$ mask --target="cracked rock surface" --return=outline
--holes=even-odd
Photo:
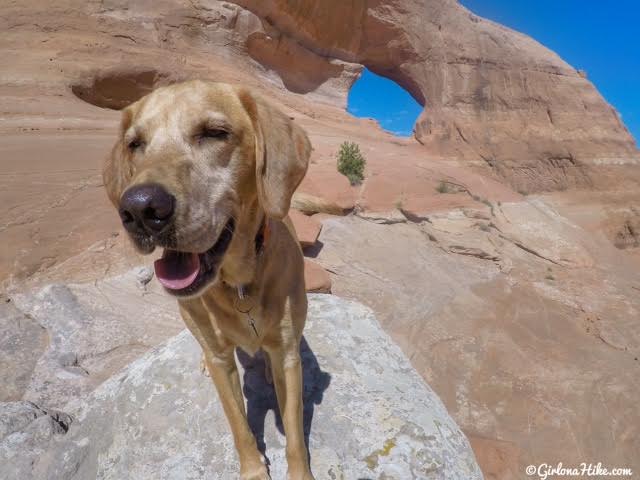
[[[332,275],[333,293],[360,301],[373,309],[385,329],[409,357],[415,368],[442,398],[449,411],[467,434],[486,478],[519,479],[528,464],[579,464],[585,458],[597,459],[604,464],[638,466],[640,416],[637,409],[640,348],[640,271],[626,250],[618,249],[602,235],[594,235],[569,217],[576,213],[550,197],[529,197],[523,202],[487,202],[478,209],[467,208],[433,213],[415,221],[380,222],[378,217],[325,218],[319,240],[323,245],[316,258]]]
[[[61,412],[45,409],[29,401],[0,403],[0,478],[9,480],[40,479],[222,479],[236,478],[238,472],[236,456],[227,424],[211,380],[200,372],[201,349],[187,330],[182,332],[138,359],[88,393],[69,400]],[[302,348],[304,370],[305,430],[310,447],[312,468],[317,478],[474,479],[482,478],[467,439],[448,414],[440,400],[422,380],[399,349],[382,330],[372,312],[360,304],[329,295],[310,295],[309,315]],[[273,479],[286,477],[285,446],[273,388],[264,381],[264,361],[239,352],[249,420],[268,461]],[[69,321],[78,321],[86,312],[76,299],[74,308],[65,310]],[[53,307],[60,297],[43,297]],[[140,306],[139,316],[154,314]],[[52,397],[61,400],[54,390]]]
[[[89,392],[113,374],[151,348],[184,328],[177,314],[176,302],[159,292],[154,283],[148,291],[140,290],[137,277],[140,271],[134,270],[122,275],[88,284],[66,285],[49,285],[35,292],[12,295],[8,305],[27,320],[16,321],[16,315],[0,318],[0,326],[19,330],[15,337],[1,340],[14,350],[21,352],[20,356],[8,355],[0,370],[8,374],[22,370],[24,379],[21,390],[6,398],[11,400],[24,399],[46,407],[61,408],[71,399]],[[46,335],[46,346],[39,351],[30,350],[17,341],[22,337],[28,337],[34,324]],[[30,362],[22,362],[21,357],[32,354]]]

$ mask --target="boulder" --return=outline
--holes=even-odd
[[[16,346],[3,351],[12,352],[1,365],[0,372],[8,371],[8,379],[21,376],[23,380],[9,386],[8,392],[12,392],[6,400],[28,400],[44,408],[62,408],[70,399],[90,392],[108,378],[154,346],[181,331],[184,325],[178,315],[176,301],[164,293],[155,280],[147,285],[143,284],[153,272],[139,267],[124,274],[90,283],[48,285],[37,291],[11,295],[10,310],[0,311],[3,315],[0,324],[12,325],[17,332],[0,343],[2,347],[13,338]]]
[[[0,298],[0,376],[3,380],[3,385],[0,391],[0,401],[6,401],[19,400],[29,385],[32,373],[40,357],[46,348],[48,342],[47,331],[32,317],[18,310],[9,298],[4,299]]]
[[[327,271],[319,264],[307,258],[304,259],[305,273],[305,284],[307,292],[324,293],[331,293],[331,279]]]
[[[238,463],[227,423],[211,381],[199,368],[201,349],[189,332],[185,330],[124,368],[89,394],[72,399],[61,412],[48,412],[29,402],[0,403],[0,477],[7,480],[35,478],[60,480],[97,478],[106,479],[230,479],[238,476]],[[304,370],[305,430],[310,448],[311,464],[316,478],[419,479],[482,479],[468,441],[447,413],[442,403],[414,370],[404,355],[382,330],[371,311],[360,304],[329,295],[310,295],[308,320],[301,349]],[[238,351],[249,421],[268,462],[273,479],[286,477],[285,444],[274,391],[264,378],[264,363],[260,357],[252,358]],[[82,315],[79,310],[70,310],[70,317]]]
[[[292,209],[289,213],[289,216],[295,228],[300,244],[303,248],[313,246],[316,242],[322,226],[320,222],[296,210]]]

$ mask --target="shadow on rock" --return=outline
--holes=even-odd
[[[307,257],[313,258],[317,258],[320,252],[324,246],[324,243],[319,240],[315,240],[317,241],[312,245],[303,247],[304,256]]]
[[[260,452],[265,455],[266,447],[264,436],[266,414],[273,409],[278,431],[284,435],[284,430],[279,410],[274,385],[267,383],[265,372],[266,367],[265,354],[261,351],[252,357],[240,349],[236,350],[238,359],[244,368],[243,391],[247,401],[247,416],[249,425],[255,435]],[[300,350],[303,369],[303,398],[304,410],[303,419],[305,442],[308,450],[309,440],[315,405],[322,403],[324,391],[329,387],[332,375],[321,370],[316,357],[303,336],[301,341]]]

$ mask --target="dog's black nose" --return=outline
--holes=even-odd
[[[161,232],[171,224],[175,209],[175,198],[160,185],[156,184],[144,184],[134,186],[125,191],[121,198],[119,212],[123,225],[127,231],[140,232],[145,231],[150,234],[156,234]]]

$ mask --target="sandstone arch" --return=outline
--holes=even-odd
[[[614,158],[618,162],[630,162],[639,155],[635,142],[613,109],[582,74],[564,61],[556,54],[529,37],[472,14],[454,0],[358,0],[351,2],[336,0],[235,0],[237,4],[250,10],[270,26],[318,56],[362,64],[376,73],[391,79],[411,93],[425,108],[415,126],[415,138],[430,149],[433,154],[479,162],[510,182],[516,189],[527,192],[589,185],[591,164]],[[571,159],[569,164],[556,159]]]

